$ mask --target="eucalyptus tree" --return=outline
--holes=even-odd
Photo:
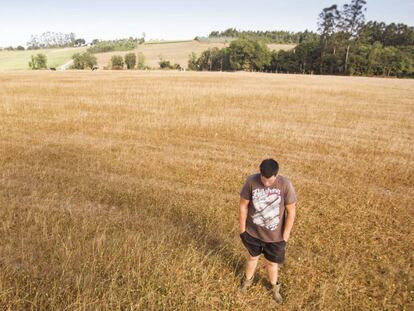
[[[366,9],[367,0],[352,0],[350,4],[345,4],[343,7],[343,11],[340,16],[339,27],[341,32],[344,36],[346,41],[346,48],[344,68],[345,75],[348,71],[350,49],[357,39],[365,23],[365,17],[364,13]]]
[[[335,35],[341,18],[341,15],[337,5],[333,5],[323,9],[319,16],[318,23],[318,31],[320,35],[321,45],[322,45],[321,49],[320,62],[320,74],[324,73],[324,64],[329,44],[332,45],[332,54],[335,55],[336,53]]]

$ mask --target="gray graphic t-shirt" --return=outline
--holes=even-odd
[[[278,175],[274,183],[270,187],[266,187],[261,183],[260,174],[255,174],[248,177],[240,193],[241,197],[249,201],[248,210],[248,214],[246,224],[246,230],[250,235],[259,239],[265,242],[277,242],[283,240],[283,233],[285,217],[285,206],[296,202],[296,195],[291,181],[286,177]]]

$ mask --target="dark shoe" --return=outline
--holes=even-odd
[[[240,288],[241,291],[244,292],[252,285],[253,281],[253,278],[255,277],[251,277],[251,279],[246,279],[248,278],[244,277],[241,283]]]
[[[277,303],[281,304],[283,303],[283,299],[280,293],[280,289],[281,285],[280,283],[275,284],[277,285],[272,285],[272,293],[273,297]]]

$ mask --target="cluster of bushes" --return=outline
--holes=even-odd
[[[40,54],[33,55],[32,54],[31,59],[28,64],[30,69],[35,70],[43,69],[47,69],[47,57],[45,54],[39,53]]]
[[[88,52],[83,52],[85,53],[76,53],[72,56],[73,62],[71,69],[86,69],[88,68],[93,69],[93,67],[97,65],[97,59],[95,56]]]
[[[94,40],[94,45],[88,49],[88,52],[93,53],[98,53],[116,51],[126,51],[136,49],[137,45],[145,42],[144,38],[133,38],[131,37],[127,39],[112,40],[104,41]]]
[[[124,58],[122,56],[118,55],[113,55],[111,58],[111,68],[114,69],[123,69],[124,67]]]
[[[128,69],[140,69],[138,70],[148,69],[148,68],[145,64],[145,57],[142,52],[139,52],[137,56],[135,53],[128,53],[123,57],[120,55],[114,55],[111,57],[110,66],[113,69],[124,69],[125,65]]]
[[[162,58],[160,58],[159,63],[160,68],[163,69],[169,69],[180,70],[183,68],[178,64],[177,63],[171,64],[172,63],[168,60],[166,60]]]

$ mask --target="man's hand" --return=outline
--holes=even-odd
[[[285,226],[283,234],[283,240],[287,242],[290,236],[291,229],[292,229],[295,218],[296,212],[296,205],[294,202],[293,204],[285,205],[286,210],[287,214],[286,223],[285,221]]]
[[[283,239],[286,243],[287,242],[290,236],[290,232],[286,232],[286,230],[283,234]]]

